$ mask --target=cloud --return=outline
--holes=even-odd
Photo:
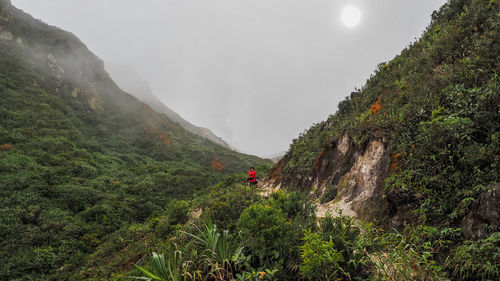
[[[315,122],[321,121],[334,112],[336,105],[356,87],[361,87],[378,63],[391,59],[423,32],[429,22],[432,11],[444,4],[445,0],[402,1],[398,0],[307,1],[299,0],[219,0],[213,1],[191,0],[166,1],[154,0],[137,1],[125,0],[56,0],[46,1],[12,0],[13,4],[50,24],[59,26],[76,34],[99,56],[107,62],[133,65],[149,82],[156,96],[186,119],[197,125],[207,127],[244,152],[264,156],[287,149],[292,139]],[[339,21],[342,8],[348,5],[359,7],[363,15],[359,26],[349,30]]]

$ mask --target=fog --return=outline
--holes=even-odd
[[[333,1],[309,0],[145,0],[141,1],[123,0],[12,0],[13,4],[43,21],[74,33],[97,55],[106,62],[133,66],[149,84],[155,95],[169,107],[194,124],[208,128],[242,152],[264,156],[287,150],[293,138],[313,124],[325,119],[336,110],[336,105],[356,87],[360,88],[379,63],[391,59],[420,36],[430,21],[430,14],[447,1],[443,0],[406,1],[402,0],[339,0]],[[347,4],[361,9],[361,23],[350,29],[341,23],[341,11]]]

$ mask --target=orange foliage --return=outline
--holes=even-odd
[[[216,171],[220,172],[224,171],[225,168],[224,165],[216,160],[212,160],[211,165],[212,169]]]
[[[159,133],[159,137],[162,139],[165,144],[170,145],[172,144],[171,140],[163,134],[161,133]]]
[[[393,155],[392,158],[391,171],[395,171],[398,166],[399,158],[401,157],[401,153],[397,153]]]
[[[322,148],[321,152],[318,155],[315,160],[314,165],[315,166],[313,166],[316,171],[319,167],[320,161],[325,152],[325,148]]]
[[[116,180],[114,180],[113,183],[115,185],[119,185],[120,183],[120,181]]]
[[[143,105],[143,107],[148,114],[149,112],[149,116],[153,119],[150,121],[154,121],[153,120],[160,123],[163,122],[162,118],[160,116],[154,109],[147,105]]]
[[[162,139],[165,144],[170,145],[172,144],[172,142],[167,136],[163,134],[160,130],[151,128],[150,131],[152,133],[157,135]]]
[[[380,97],[372,106],[371,104],[370,110],[370,114],[373,115],[377,114],[380,110],[381,108],[381,102]]]
[[[10,150],[14,148],[14,145],[8,144],[4,144],[0,145],[0,151],[6,151]]]
[[[281,171],[283,167],[282,165],[282,161],[279,161],[272,170],[271,173],[270,177],[271,181],[275,181],[278,177],[278,176]]]

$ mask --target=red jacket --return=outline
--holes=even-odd
[[[256,181],[255,176],[256,178],[256,171],[254,170],[252,171],[248,171],[249,179],[250,177],[249,182],[254,182]]]

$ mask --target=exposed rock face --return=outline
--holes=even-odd
[[[57,62],[56,58],[51,54],[50,53],[47,57],[47,63],[51,73],[55,80],[57,88],[61,86],[64,78],[64,70],[61,65]]]
[[[12,34],[13,33],[7,32],[0,32],[0,41],[4,41],[5,42],[10,43],[14,42],[14,38]]]
[[[342,137],[323,148],[314,162],[313,175],[305,175],[297,174],[292,178],[288,178],[279,171],[279,167],[288,161],[287,155],[277,164],[277,168],[271,173],[270,180],[264,185],[274,187],[295,186],[310,187],[319,201],[317,215],[321,217],[340,210],[344,214],[369,220],[374,219],[386,219],[390,213],[391,205],[383,195],[383,189],[384,181],[389,174],[391,161],[382,139],[375,139],[363,146],[353,145],[348,135],[344,134]]]
[[[390,160],[387,154],[382,141],[378,140],[374,140],[368,144],[363,154],[354,154],[355,162],[348,171],[337,180],[330,183],[336,185],[337,193],[334,200],[318,206],[318,216],[323,216],[328,212],[333,213],[337,210],[341,210],[343,214],[367,219],[382,218],[388,214],[389,210],[389,202],[383,198],[383,183],[388,171]],[[344,136],[337,146],[338,151],[345,156],[348,151],[348,141],[347,136]],[[335,180],[338,171],[333,171],[331,180]]]
[[[462,235],[467,239],[482,239],[487,237],[494,232],[500,231],[500,183],[496,183],[488,186],[487,190],[480,194],[478,202],[473,211],[472,211],[462,220],[461,231]]]

